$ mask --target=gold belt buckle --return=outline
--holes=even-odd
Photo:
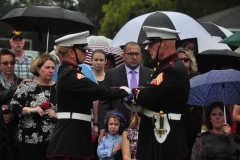
[[[155,113],[152,118],[152,123],[153,123],[155,127],[159,132],[160,138],[162,135],[163,134],[168,131],[165,129],[164,128],[164,112],[162,111],[158,112],[160,113]],[[160,122],[159,126],[161,127],[157,128],[156,126],[154,120],[155,122],[155,116],[159,116],[160,117],[159,124]]]

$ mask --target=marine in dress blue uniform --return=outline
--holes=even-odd
[[[142,27],[146,31],[147,39],[144,43],[148,44],[148,50],[152,57],[152,58],[156,58],[156,65],[154,68],[154,72],[147,87],[143,88],[137,88],[132,90],[136,103],[144,108],[142,112],[137,149],[137,159],[156,160],[174,160],[183,158],[187,153],[187,149],[186,138],[183,124],[180,120],[182,114],[186,107],[190,88],[187,70],[176,54],[175,43],[176,35],[180,32],[164,28],[160,28],[147,26]],[[166,133],[166,139],[160,142],[160,141],[164,136],[161,137],[154,132],[155,124],[152,123],[153,115],[159,113],[161,110],[165,115],[164,121],[168,121],[170,128]],[[164,130],[167,126],[163,126]]]
[[[91,110],[94,100],[118,99],[124,97],[128,95],[126,91],[122,89],[114,88],[107,87],[98,85],[87,78],[85,76],[81,71],[81,67],[77,65],[85,61],[86,54],[86,50],[88,50],[87,41],[88,31],[79,33],[68,35],[56,40],[58,51],[55,53],[62,54],[63,58],[63,62],[59,69],[57,84],[57,93],[58,115],[58,121],[53,133],[49,144],[47,156],[53,159],[63,159],[67,158],[72,159],[82,159],[89,158],[93,157],[92,144],[91,139],[92,135],[91,130]],[[64,54],[59,47],[70,48]]]

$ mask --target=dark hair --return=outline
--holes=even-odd
[[[111,54],[107,54],[106,59],[108,60],[106,61],[111,61],[113,63],[114,69],[116,66],[115,61],[115,57]]]
[[[128,46],[139,46],[141,52],[141,49],[138,43],[131,41],[127,43],[126,43],[124,47],[124,53],[125,53]]]
[[[8,49],[4,48],[0,50],[0,59],[1,61],[1,57],[7,55],[9,55],[13,57],[15,63],[15,54],[11,51]]]
[[[115,118],[119,120],[120,121],[119,134],[121,135],[124,129],[126,124],[126,120],[124,116],[119,112],[115,111],[110,111],[104,119],[104,127],[106,132],[110,132],[108,130],[108,120],[111,118]]]
[[[101,49],[95,49],[92,54],[91,60],[93,58],[95,53],[100,53],[104,55],[105,61],[106,59],[106,52]]]
[[[41,68],[47,60],[51,60],[55,65],[55,62],[53,58],[48,54],[43,54],[41,55],[35,59],[33,63],[31,64],[30,69],[31,73],[36,76],[39,76],[38,69],[39,68]]]
[[[204,122],[208,130],[213,129],[212,123],[210,121],[211,113],[213,109],[218,108],[220,108],[224,113],[224,104],[222,102],[218,101],[211,103],[208,107],[207,105],[206,112],[205,122]],[[227,107],[225,107],[226,114],[226,118],[227,122],[230,126],[232,125],[231,116],[230,118],[230,113]]]
[[[194,45],[194,41],[187,41],[183,43],[182,46],[183,48],[187,48],[186,47],[189,43],[193,43]]]

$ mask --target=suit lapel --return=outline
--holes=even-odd
[[[139,75],[139,86],[143,86],[146,85],[147,81],[146,83],[146,77],[147,79],[146,75],[147,77],[145,69],[141,66],[140,65],[139,72],[140,72]]]
[[[119,77],[121,84],[121,86],[128,86],[127,74],[126,73],[125,65],[123,65],[119,67],[119,72],[118,77],[119,75],[118,79]]]

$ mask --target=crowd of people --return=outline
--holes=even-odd
[[[87,41],[88,31],[67,35],[55,40],[54,54],[44,53],[35,59],[25,53],[23,49],[25,41],[20,32],[15,31],[10,41],[11,50],[7,49],[0,49],[0,104],[1,108],[0,127],[0,160],[88,160],[92,159],[109,160],[174,160],[178,159],[191,160],[228,159],[234,160],[240,159],[240,136],[231,132],[232,120],[240,121],[240,105],[236,103],[232,114],[228,109],[224,109],[225,105],[221,101],[213,102],[205,107],[187,105],[190,88],[190,79],[199,75],[194,50],[195,45],[193,41],[186,41],[180,48],[176,49],[176,39],[179,31],[163,28],[148,26],[143,26],[147,39],[143,42],[153,61],[141,66],[143,56],[140,45],[135,42],[129,42],[125,44],[122,56],[124,64],[116,68],[114,56],[96,48],[92,53],[91,59],[92,67],[84,64],[89,48]],[[202,132],[202,125],[206,125],[208,131]]]

